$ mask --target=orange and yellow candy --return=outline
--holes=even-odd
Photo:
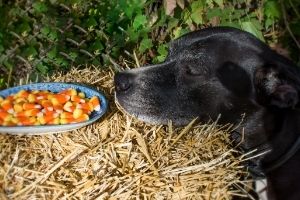
[[[89,115],[94,111],[98,111],[101,109],[99,98],[95,96],[89,99],[84,93],[71,88],[55,93],[48,91],[32,90],[34,91],[25,90],[21,90],[17,93],[4,98],[0,96],[0,126],[24,126],[47,125],[53,125],[64,124],[77,123],[89,120]]]

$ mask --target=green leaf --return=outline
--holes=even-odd
[[[0,91],[2,88],[3,90],[5,86],[5,82],[6,83],[4,78],[0,78]]]
[[[181,13],[184,22],[189,25],[193,23],[193,20],[191,18],[191,12],[190,14],[189,9],[188,11],[187,9],[183,11],[182,14]]]
[[[229,13],[227,14],[230,16],[227,16],[231,18],[229,19],[237,20],[241,18],[246,15],[249,17],[247,18],[249,18],[251,14],[252,13],[248,14],[245,9],[235,9],[237,10],[233,10]]]
[[[166,44],[163,44],[159,45],[159,46],[157,50],[160,55],[162,55],[166,56],[168,54],[167,45]]]
[[[237,22],[232,22],[234,21],[229,22],[225,21],[226,22],[221,22],[221,24],[219,25],[224,26],[233,27],[234,28],[241,29],[241,25]]]
[[[118,2],[122,11],[124,11],[125,15],[131,20],[134,15],[135,14],[139,14],[143,13],[141,12],[145,5],[146,1],[147,0],[119,0]]]
[[[5,60],[3,63],[6,68],[11,70],[12,68],[13,70],[13,66],[14,66],[10,60]]]
[[[126,0],[119,0],[120,7],[123,8],[125,14],[128,18],[132,18],[133,13],[134,11],[134,7],[132,5],[128,4],[128,1]]]
[[[274,19],[268,18],[266,18],[265,23],[265,28],[267,29],[275,23]]]
[[[89,27],[93,27],[97,26],[97,22],[94,17],[88,17],[90,18],[86,21],[86,25],[89,29]]]
[[[70,52],[72,53],[69,53],[70,58],[74,61],[78,56],[78,53],[74,52]]]
[[[252,18],[251,21],[256,28],[261,31],[262,29],[263,31],[263,27],[259,20],[256,18]]]
[[[120,53],[120,47],[118,46],[114,46],[111,51],[111,55],[116,58]]]
[[[62,67],[65,67],[69,64],[68,63],[65,59],[61,57],[57,57],[55,60],[56,64]]]
[[[275,19],[279,19],[281,15],[281,12],[279,3],[276,1],[267,1],[264,5],[264,13],[268,18]]]
[[[0,53],[1,53],[6,49],[3,47],[4,46],[0,44]]]
[[[173,32],[173,36],[172,39],[175,39],[191,31],[188,30],[188,29],[180,27],[176,27],[178,28],[175,28]]]
[[[24,51],[25,56],[28,57],[36,57],[34,56],[38,55],[38,53],[36,49],[32,46],[28,46],[30,47],[27,47]]]
[[[147,19],[145,15],[137,15],[134,20],[133,23],[133,28],[136,30],[141,27],[146,25],[147,21]]]
[[[19,33],[22,33],[27,32],[27,33],[31,31],[31,28],[28,22],[23,22],[23,23],[19,25],[17,29]]]
[[[43,2],[36,2],[32,4],[33,7],[36,12],[41,13],[46,12],[48,10],[47,5]]]
[[[101,51],[105,48],[104,47],[100,39],[96,39],[92,45],[91,46],[91,50],[94,51],[99,50],[97,51]]]
[[[38,63],[40,64],[36,65],[37,70],[41,73],[43,74],[47,74],[47,73],[49,70],[49,68],[45,65],[42,63]]]
[[[224,3],[223,0],[214,0],[214,1],[219,7],[223,8],[224,7]]]
[[[158,26],[162,26],[166,24],[167,22],[167,16],[162,8],[159,12],[158,22],[157,20],[156,25]]]
[[[206,17],[207,15],[208,20],[212,19],[214,17],[221,17],[222,15],[223,14],[221,9],[219,8],[211,8],[213,9],[208,9],[207,12]]]
[[[166,57],[167,56],[157,56],[156,58],[157,62],[159,62],[160,63],[165,61]]]
[[[252,34],[261,40],[264,41],[264,38],[262,33],[261,30],[260,30],[250,21],[245,21],[247,22],[242,22],[241,24],[241,28],[246,31]]]
[[[171,18],[168,23],[168,30],[170,30],[178,26],[179,20],[175,18]]]
[[[44,27],[41,29],[41,33],[45,36],[47,36],[50,32],[50,30],[51,32],[50,27],[46,26],[47,27]]]
[[[56,30],[51,30],[48,35],[48,39],[50,39],[52,41],[56,41],[58,38],[58,34]]]
[[[191,6],[192,10],[191,11],[191,19],[197,24],[202,24],[203,22],[203,15],[202,17],[203,12],[204,4],[202,0],[197,0],[199,1],[194,1]]]
[[[135,31],[133,27],[131,27],[127,29],[128,40],[132,42],[137,42],[137,41],[139,38],[139,33],[136,31]]]
[[[55,59],[55,58],[57,54],[57,48],[55,47],[52,49],[50,49],[52,50],[47,53],[47,57],[50,59]]]
[[[152,47],[153,47],[153,45],[152,40],[148,38],[144,38],[141,42],[139,48],[140,53],[144,53],[144,52]]]
[[[163,44],[159,45],[159,46],[157,50],[159,54],[160,55],[156,57],[156,60],[159,62],[163,62],[165,59],[168,53],[167,46],[166,44]]]

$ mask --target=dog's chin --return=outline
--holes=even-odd
[[[157,116],[149,115],[145,113],[137,112],[133,112],[127,111],[125,108],[126,113],[129,115],[134,117],[138,120],[146,123],[152,125],[168,125],[171,121],[172,125],[179,126],[183,126],[189,123],[192,120],[185,120],[179,119],[181,120],[172,119],[162,116]]]
[[[145,105],[143,105],[140,107],[136,107],[129,104],[121,100],[123,99],[116,96],[116,102],[120,109],[127,114],[135,118],[148,124],[155,125],[166,125],[171,121],[173,125],[178,126],[183,126],[189,123],[193,118],[188,118],[179,117],[181,118],[176,118],[176,116],[168,116],[168,114],[163,112],[164,111],[157,112]]]
[[[141,108],[132,106],[126,103],[116,96],[116,102],[120,110],[129,115],[137,119],[146,123],[154,125],[163,124],[167,124],[166,120],[163,120],[157,116],[149,115],[145,113],[144,113],[140,111],[150,110],[144,106]]]

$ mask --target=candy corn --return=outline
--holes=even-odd
[[[93,105],[93,109],[96,111],[100,111],[100,105],[99,98],[95,96],[93,96],[90,100],[89,102]]]
[[[59,123],[62,124],[69,124],[75,121],[74,120],[73,118],[60,118]]]
[[[25,98],[27,98],[29,94],[29,92],[25,90],[20,90],[16,95],[16,97]]]
[[[47,115],[41,116],[37,118],[41,125],[42,123],[43,125],[48,123],[59,116],[58,113],[54,113],[53,115],[49,115],[51,114]]]
[[[70,89],[72,88],[68,89],[67,89],[60,92],[57,94],[62,94],[70,96],[77,95],[77,91],[74,89]]]
[[[82,109],[80,109],[76,108],[73,113],[73,118],[75,119],[79,118],[82,114],[84,114]]]
[[[64,110],[62,105],[58,104],[53,106],[54,110],[58,113],[62,113],[63,111]]]
[[[18,125],[28,126],[30,125],[34,125],[36,122],[36,118],[32,117],[20,117],[18,118],[19,120]]]
[[[42,106],[38,104],[28,103],[24,103],[23,105],[23,109],[26,110],[37,109],[41,109],[42,107]]]
[[[20,112],[14,114],[14,116],[19,117],[29,117],[33,116],[35,117],[41,112],[40,110],[35,108],[35,109],[28,110],[24,110]]]
[[[10,121],[15,124],[18,124],[19,123],[19,119],[15,117],[12,117]]]
[[[56,125],[60,124],[60,118],[55,118],[53,119],[46,123],[49,125]]]
[[[17,103],[15,104],[14,104],[13,108],[15,113],[23,111],[23,104],[21,103]]]
[[[72,95],[74,96],[71,96],[71,101],[78,103],[85,103],[85,100],[80,97],[76,95]]]
[[[85,98],[85,94],[83,92],[79,92],[78,95],[80,98],[84,99]]]
[[[50,97],[52,98],[48,99],[53,103],[51,104],[56,105],[61,104],[61,105],[66,103],[70,98],[70,97],[69,95],[61,94],[57,94]]]
[[[15,126],[18,124],[16,124],[11,121],[4,121],[2,125],[5,126]]]
[[[100,103],[99,98],[95,96],[90,99],[81,91],[71,88],[55,93],[45,90],[35,90],[31,91],[27,90],[21,90],[15,94],[10,95],[6,97],[0,97],[0,126],[25,126],[48,125],[66,124],[73,123],[77,123],[89,120],[89,115],[94,111],[100,111]]]
[[[12,114],[14,112],[13,107],[13,105],[11,101],[7,99],[6,99],[2,101],[1,104],[0,103],[2,109],[3,109],[7,112]]]
[[[12,101],[14,100],[14,96],[10,95],[6,97],[7,100]]]
[[[40,101],[40,106],[41,104],[43,108],[48,111],[53,111],[54,109],[52,104],[50,100],[44,100]]]
[[[37,99],[36,94],[31,93],[31,94],[28,95],[27,99],[29,103],[33,103],[36,102]]]
[[[45,115],[50,115],[56,117],[60,116],[59,115],[59,113],[53,110],[54,111],[45,110],[47,109],[42,109],[42,110],[43,115],[47,116]]]
[[[23,103],[27,102],[27,99],[23,97],[19,97],[15,99],[14,102],[15,103]]]
[[[1,118],[4,122],[9,121],[12,119],[12,115],[4,110],[0,110],[0,120]]]
[[[89,120],[89,116],[86,114],[82,114],[81,116],[76,119],[75,120],[76,123],[85,121]]]
[[[85,103],[82,103],[77,105],[76,108],[82,109],[88,112],[94,111],[92,110],[94,109],[92,104],[89,102]]]
[[[75,108],[76,110],[76,106],[71,102],[69,101],[64,104],[63,109],[68,112],[72,112],[70,113],[74,112]]]
[[[60,118],[65,118],[63,119],[68,118],[73,118],[73,113],[69,112],[63,112],[60,114]]]
[[[36,98],[37,100],[48,99],[49,92],[47,91],[40,91],[36,93]]]

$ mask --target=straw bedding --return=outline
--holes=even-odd
[[[64,133],[35,136],[18,136],[0,135],[0,199],[107,199],[112,200],[121,199],[231,199],[233,195],[245,196],[249,186],[248,174],[242,164],[243,157],[231,148],[229,137],[230,126],[220,127],[216,123],[204,124],[193,121],[185,127],[178,128],[173,127],[171,123],[167,126],[158,126],[148,125],[129,116],[116,107],[114,101],[113,74],[112,70],[100,70],[93,67],[82,69],[74,68],[66,74],[59,73],[47,79],[50,81],[79,82],[91,85],[104,92],[109,101],[110,107],[106,115],[97,122],[89,126],[76,130]]]

